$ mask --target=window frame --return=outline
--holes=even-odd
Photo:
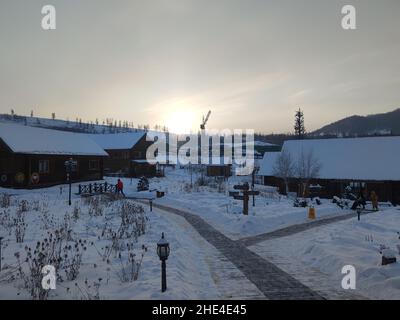
[[[38,160],[38,173],[41,174],[49,174],[50,172],[50,160],[46,159],[40,159],[42,160]],[[44,163],[46,163],[46,166],[43,166]]]

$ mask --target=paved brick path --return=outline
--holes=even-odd
[[[241,271],[267,298],[276,300],[281,299],[285,300],[294,299],[324,299],[324,297],[306,286],[299,281],[270,262],[262,258],[258,255],[247,248],[245,245],[238,241],[233,241],[214,228],[196,215],[160,204],[153,204],[153,207],[182,216],[197,230],[199,234],[215,247]]]
[[[348,213],[350,214],[341,215],[312,221],[300,224],[290,226],[267,233],[240,239],[237,241],[241,243],[246,247],[254,245],[260,242],[293,235],[307,230],[313,228],[341,221],[350,219],[355,217],[358,215],[355,213]],[[365,211],[360,214],[365,215],[369,213],[369,211]]]

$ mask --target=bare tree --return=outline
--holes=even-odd
[[[288,186],[289,182],[289,179],[293,177],[295,173],[295,169],[294,162],[291,155],[288,151],[284,150],[283,150],[277,158],[273,168],[273,172],[274,176],[281,178],[284,182],[285,186],[285,194],[287,194],[289,190]]]
[[[304,197],[309,184],[310,180],[319,176],[320,170],[322,165],[319,161],[315,156],[313,150],[305,151],[302,149],[297,160],[296,167],[296,175],[300,180],[303,186],[303,197]]]

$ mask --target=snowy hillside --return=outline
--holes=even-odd
[[[78,119],[73,121],[35,117],[22,116],[16,115],[0,114],[0,122],[19,124],[24,125],[59,130],[76,132],[85,133],[115,133],[130,132],[145,131],[135,128],[122,126],[120,122],[116,123],[102,124],[91,123],[87,123],[83,122]]]

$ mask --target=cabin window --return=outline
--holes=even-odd
[[[38,170],[40,174],[46,174],[50,172],[49,167],[49,160],[39,160],[39,170]]]
[[[100,166],[100,164],[99,160],[90,160],[89,163],[89,170],[99,170]]]

